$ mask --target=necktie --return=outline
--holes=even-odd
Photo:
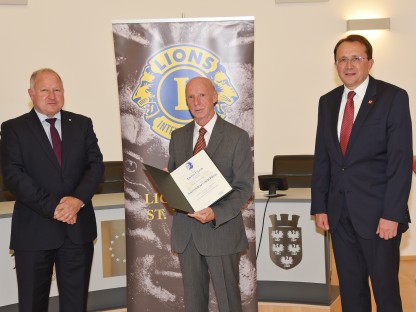
[[[347,102],[345,108],[341,127],[340,136],[340,145],[343,156],[345,156],[346,151],[354,120],[354,104],[353,97],[357,94],[353,91],[348,92]]]
[[[206,143],[204,137],[204,136],[207,131],[205,128],[201,127],[199,130],[199,135],[195,146],[193,151],[193,155],[195,155],[206,147]]]
[[[50,118],[45,120],[50,124],[50,132],[52,143],[53,149],[57,159],[59,163],[60,166],[61,164],[61,139],[57,130],[55,127],[56,118]]]

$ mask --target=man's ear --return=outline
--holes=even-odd
[[[216,105],[218,102],[218,93],[216,92],[215,91],[214,100],[213,104]]]
[[[30,87],[28,90],[28,93],[31,99],[33,98],[34,93],[32,89]]]

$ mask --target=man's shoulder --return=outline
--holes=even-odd
[[[61,110],[61,118],[73,118],[82,120],[86,120],[90,119],[90,118],[84,115],[68,111],[64,110]]]
[[[338,96],[342,93],[344,89],[344,85],[341,85],[333,89],[326,93],[327,94],[322,95],[322,98],[328,98]]]
[[[191,121],[183,126],[172,131],[171,135],[173,136],[180,135],[188,131],[193,131],[194,123],[194,121]]]
[[[224,126],[225,127],[239,131],[245,131],[245,130],[238,126],[220,117],[218,119],[218,123],[221,124],[221,122]]]
[[[227,133],[227,135],[233,134],[244,135],[242,134],[247,134],[248,136],[248,132],[247,131],[232,123],[226,120],[219,117],[218,116],[217,123],[214,128],[218,126],[220,128]]]
[[[377,91],[387,90],[396,91],[402,91],[408,93],[404,89],[398,86],[388,82],[382,80],[374,79],[373,80],[375,85],[377,89]]]
[[[29,118],[32,118],[32,112],[28,112],[21,115],[7,120],[2,123],[2,126],[12,126],[17,125],[21,123]]]

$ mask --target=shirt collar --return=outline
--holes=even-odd
[[[35,109],[34,109],[38,117],[41,122],[45,121],[47,119],[51,118],[55,118],[59,120],[61,120],[61,111],[60,111],[57,113],[52,117],[48,117],[48,116],[43,114],[39,112]]]
[[[217,114],[214,114],[214,115],[211,119],[204,127],[207,131],[207,132],[212,133],[215,123],[218,117],[217,118]],[[195,121],[195,129],[197,133],[201,127],[202,126],[198,125]]]
[[[369,82],[369,76],[367,76],[367,78],[354,90],[349,90],[345,85],[344,87],[344,91],[343,95],[346,99],[347,96],[350,91],[354,91],[359,97],[361,99],[363,99],[365,95]]]

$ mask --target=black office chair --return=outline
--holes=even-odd
[[[104,164],[105,168],[103,176],[101,181],[95,194],[103,194],[124,192],[124,188],[123,165],[123,161],[105,161]]]
[[[123,161],[108,161],[104,163],[105,169],[101,182],[98,187],[96,193],[97,194],[115,193],[124,192]],[[14,201],[15,199],[14,195],[9,192],[4,184],[2,175],[0,170],[0,202],[9,201]],[[0,134],[0,150],[1,148],[1,132]],[[0,168],[1,166],[1,154],[0,156]]]
[[[314,155],[276,155],[273,159],[273,171],[272,171],[274,175],[283,175],[287,177],[288,187],[291,188],[311,188],[311,183],[313,167]]]
[[[7,189],[4,184],[2,174],[0,169],[0,202],[10,201],[14,201],[15,199],[15,198]],[[0,150],[1,148],[1,132],[0,134]],[[0,168],[1,166],[1,153],[0,155]]]

